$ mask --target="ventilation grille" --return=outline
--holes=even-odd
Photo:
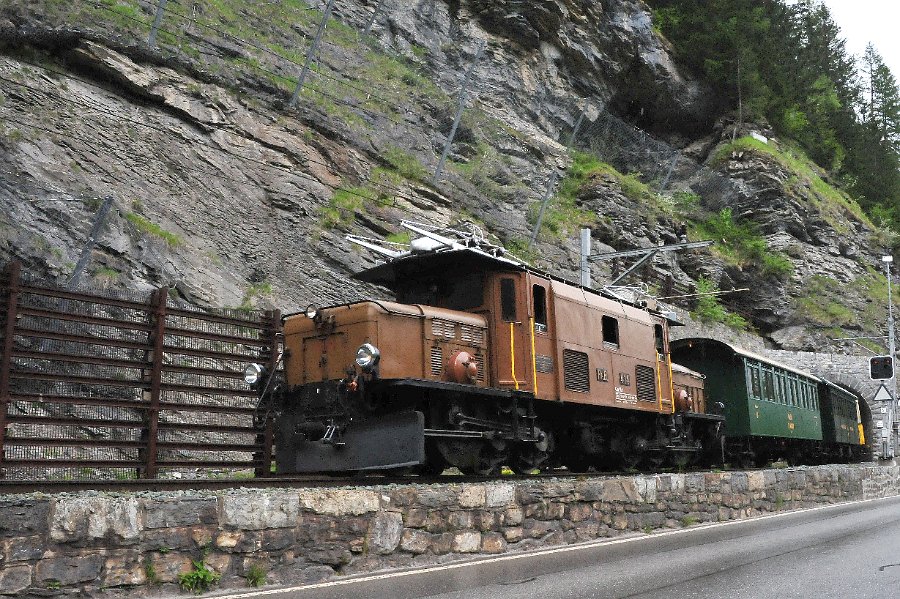
[[[461,325],[461,340],[476,345],[484,345],[485,332],[483,328],[470,325]]]
[[[656,402],[656,393],[655,374],[654,369],[646,366],[637,365],[635,369],[635,375],[637,391],[637,398],[641,401]]]
[[[432,333],[434,337],[442,337],[448,339],[455,339],[456,335],[456,325],[454,322],[435,318],[432,321]]]
[[[485,380],[486,363],[485,363],[483,354],[480,352],[474,353],[474,359],[478,367],[476,377],[476,381],[482,384]]]
[[[431,365],[431,371],[432,375],[440,377],[443,372],[443,355],[442,348],[438,347],[431,347],[431,357],[430,361]]]
[[[571,391],[587,393],[590,389],[588,358],[586,353],[565,349],[563,353],[564,384],[566,389]]]

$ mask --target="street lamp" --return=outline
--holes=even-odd
[[[894,447],[893,426],[896,396],[896,374],[892,372],[892,377],[889,381],[889,390],[890,398],[887,403],[883,433],[884,435],[883,458],[890,459],[894,457]],[[886,255],[881,258],[885,266],[885,270],[887,282],[888,300],[888,349],[891,360],[895,360],[895,341],[892,299],[892,287],[890,267],[893,261],[893,255]]]

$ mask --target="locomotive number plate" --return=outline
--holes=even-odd
[[[535,355],[535,371],[542,373],[553,373],[553,357],[546,355]]]

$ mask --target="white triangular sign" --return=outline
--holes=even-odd
[[[881,384],[872,401],[889,401],[893,399],[893,398],[886,386],[883,384]]]

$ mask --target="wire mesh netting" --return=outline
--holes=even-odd
[[[243,381],[243,369],[249,361],[266,363],[278,348],[272,346],[280,323],[273,313],[239,310],[208,311],[170,300],[164,291],[140,294],[114,291],[74,292],[15,274],[12,268],[0,280],[0,353],[0,360],[7,388],[0,391],[9,401],[4,408],[5,426],[0,474],[14,480],[83,479],[114,479],[161,476],[219,476],[252,468],[268,470],[262,460],[262,431],[254,422],[258,399]],[[6,322],[12,322],[11,335],[6,335]]]

